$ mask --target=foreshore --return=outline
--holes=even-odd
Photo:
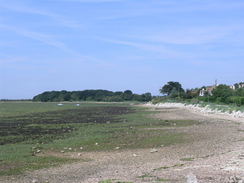
[[[158,108],[183,108],[191,111],[197,113],[201,113],[199,114],[220,118],[228,118],[226,119],[242,122],[244,122],[244,112],[238,111],[223,111],[216,109],[211,109],[209,105],[203,106],[202,106],[199,104],[195,104],[177,103],[169,103],[171,102],[153,104],[150,102],[144,105],[147,106]]]

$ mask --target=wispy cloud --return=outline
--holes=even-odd
[[[71,28],[77,28],[82,29],[85,27],[76,21],[71,19],[69,19],[64,16],[58,14],[43,10],[32,8],[34,7],[30,7],[24,6],[20,4],[10,4],[1,2],[0,5],[0,7],[8,10],[11,11],[22,13],[32,14],[44,16],[54,20],[55,21],[59,24],[66,27]]]
[[[52,47],[57,48],[73,56],[78,61],[91,62],[97,64],[101,64],[105,65],[106,63],[106,62],[100,59],[93,56],[85,55],[70,48],[64,43],[53,38],[53,37],[54,36],[41,33],[28,30],[17,27],[7,25],[3,24],[0,24],[0,30],[6,30],[11,31],[17,34],[40,42],[44,44]],[[10,58],[12,59],[1,59],[1,61],[14,61],[18,60],[20,61],[24,59],[20,58],[22,59],[14,59]]]
[[[78,53],[74,51],[69,48],[62,42],[56,40],[50,35],[40,33],[31,31],[16,27],[3,24],[0,24],[0,29],[4,29],[10,31],[15,32],[15,33],[25,37],[30,38],[34,40],[38,41],[47,45],[58,48],[68,53],[75,55],[79,55]]]
[[[129,35],[128,37],[145,41],[157,43],[163,43],[179,45],[191,45],[204,44],[213,43],[221,40],[222,39],[227,37],[232,34],[237,30],[242,29],[241,27],[237,26],[233,26],[229,25],[228,27],[226,26],[216,26],[212,27],[208,26],[196,27],[182,27],[172,28],[172,30],[168,31],[167,30],[159,32],[160,31],[148,31],[147,33],[134,35]]]
[[[158,15],[172,14],[179,13],[210,12],[231,11],[235,10],[242,9],[244,8],[244,2],[242,1],[228,1],[218,0],[214,1],[214,2],[210,0],[202,1],[197,0],[195,1],[190,0],[184,1],[174,1],[170,0],[158,1],[146,1],[140,0],[142,1],[129,1],[126,3],[130,6],[126,6],[126,9],[120,8],[122,9],[118,9],[115,13],[110,15],[111,16],[100,17],[98,18],[108,20],[125,19],[133,17],[145,16]]]
[[[191,1],[193,0],[183,1],[171,1],[168,0],[164,1],[154,1],[154,5],[159,5],[156,7],[160,8],[164,8],[165,12],[179,12],[206,11],[221,11],[237,9],[244,8],[244,3],[243,1],[239,1],[219,0],[211,1],[213,0],[204,0],[206,1],[199,0]],[[168,3],[168,4],[166,3],[167,1]]]
[[[68,2],[72,2],[87,3],[106,3],[121,2],[126,0],[60,0],[63,1]]]
[[[23,62],[24,61],[28,59],[21,57],[15,57],[3,56],[5,57],[0,57],[0,64],[9,63]]]
[[[152,44],[137,42],[133,41],[129,41],[117,40],[112,39],[96,38],[99,40],[115,44],[120,45],[122,45],[132,47],[146,51],[155,53],[159,54],[161,58],[179,58],[186,57],[190,58],[194,56],[193,55],[188,53],[174,50],[160,44]]]

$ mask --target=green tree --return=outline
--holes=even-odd
[[[71,93],[70,97],[72,101],[79,101],[80,100],[79,97],[79,93],[77,92],[71,92]]]
[[[168,96],[175,97],[179,96],[179,97],[183,95],[184,93],[184,89],[183,89],[181,84],[179,82],[175,82],[171,81],[169,82],[163,86],[160,90],[160,93],[165,94]]]
[[[133,100],[136,101],[143,101],[143,99],[142,95],[137,94],[133,94]]]
[[[147,92],[149,93],[146,93],[141,95],[142,97],[142,101],[143,101],[147,102],[152,100],[152,96],[151,93]]]
[[[229,97],[233,96],[234,92],[229,86],[222,84],[218,86],[213,90],[213,92],[212,93],[214,98],[218,101],[216,102],[227,102],[228,97]]]
[[[194,89],[187,89],[184,96],[186,99],[190,99],[198,97],[200,89],[196,88]]]
[[[238,88],[235,92],[236,97],[237,96],[240,96],[244,97],[244,88]]]
[[[133,94],[131,90],[125,90],[123,94],[123,99],[126,100],[132,100]]]

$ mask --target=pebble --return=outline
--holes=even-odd
[[[68,150],[72,150],[71,146],[69,149],[68,147]]]
[[[139,156],[137,154],[133,154],[134,158],[135,157]]]
[[[83,147],[80,147],[80,150],[83,150]]]
[[[244,154],[241,154],[237,157],[240,159],[244,159]]]
[[[156,149],[152,149],[151,148],[150,153],[154,153],[159,151]]]
[[[120,149],[120,147],[115,147],[116,150]]]
[[[239,177],[235,176],[231,176],[229,179],[228,183],[244,183],[244,181]]]
[[[33,183],[38,183],[38,180],[37,179],[33,179],[32,182]]]
[[[191,173],[187,175],[187,183],[198,183],[197,177],[193,174]]]
[[[62,150],[59,152],[64,153],[66,152]]]
[[[82,154],[83,153],[78,153],[78,156],[81,156]]]

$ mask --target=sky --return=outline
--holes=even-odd
[[[199,87],[213,84],[217,78],[218,83],[233,84],[244,80],[244,0],[238,0],[97,0],[0,0],[0,99],[28,99],[44,91],[63,90],[105,89],[115,91],[123,91],[129,89],[136,93],[150,92],[155,95],[159,95],[159,89],[169,81],[179,81],[185,89]]]

